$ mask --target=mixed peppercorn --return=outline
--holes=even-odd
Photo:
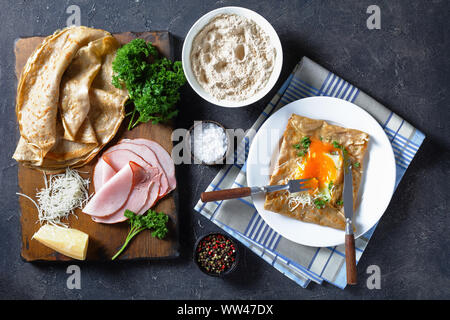
[[[207,273],[219,275],[230,269],[236,261],[236,249],[234,243],[228,238],[221,234],[211,234],[202,239],[198,244],[196,248],[196,258],[199,265]]]

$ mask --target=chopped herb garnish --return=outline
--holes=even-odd
[[[342,147],[337,141],[333,141],[332,143],[335,149],[336,148],[341,149]]]
[[[343,201],[341,200],[339,200],[335,203],[340,206],[343,205]]]
[[[325,208],[325,205],[327,201],[326,201],[322,199],[316,199],[315,201],[314,199],[314,203],[316,207],[316,208],[321,209]]]
[[[297,154],[300,157],[302,157],[306,155],[310,146],[311,142],[310,138],[306,136],[301,139],[300,143],[294,144],[293,147],[298,150],[299,150]]]
[[[305,149],[309,148],[309,147],[311,143],[311,142],[310,138],[306,136],[307,137],[304,137],[301,141],[302,144]]]
[[[359,168],[360,167],[360,163],[359,162],[355,162],[354,165],[354,167]]]
[[[334,147],[334,148],[341,149],[345,157],[348,153],[347,150],[340,144],[336,141],[333,141],[332,143]]]
[[[328,185],[328,189],[331,190],[334,184],[333,181],[330,181]]]

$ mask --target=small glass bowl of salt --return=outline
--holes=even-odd
[[[189,143],[191,153],[195,164],[201,164],[210,165],[223,164],[229,152],[229,138],[226,129],[220,123],[210,120],[204,120],[202,121],[195,121],[193,126],[189,130],[188,135],[190,140]]]

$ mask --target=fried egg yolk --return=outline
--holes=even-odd
[[[322,190],[328,190],[330,182],[334,182],[338,176],[339,169],[342,165],[342,156],[341,151],[329,143],[321,141],[315,138],[310,138],[311,142],[308,151],[298,162],[298,166],[295,173],[295,179],[306,179],[313,178],[305,184],[309,188],[311,188],[310,193],[313,194]]]

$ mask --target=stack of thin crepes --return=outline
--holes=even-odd
[[[90,161],[115,135],[124,117],[124,106],[129,94],[126,90],[116,88],[111,84],[112,74],[112,65],[119,43],[108,31],[80,26],[64,29],[46,38],[29,58],[22,72],[18,85],[16,103],[16,113],[21,136],[13,158],[26,166],[49,172],[56,172],[68,167],[80,167]]]

